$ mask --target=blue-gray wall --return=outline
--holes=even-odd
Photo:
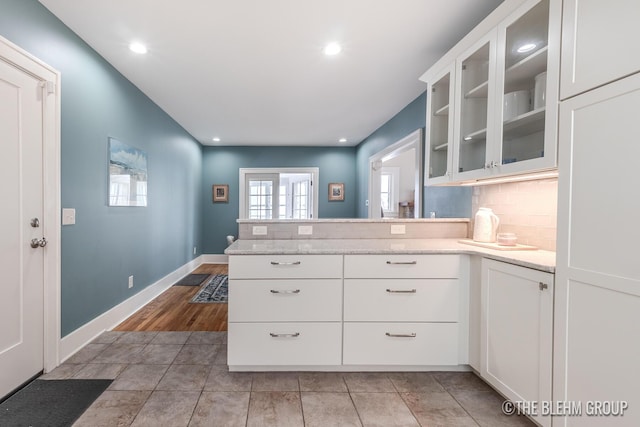
[[[62,227],[62,336],[67,334],[194,258],[193,246],[200,248],[202,152],[200,144],[39,3],[35,0],[0,0],[0,34],[60,71],[62,75],[61,174],[62,206],[76,209],[77,225]],[[107,139],[110,135],[148,153],[149,206],[145,208],[107,207]],[[127,289],[128,275],[134,275],[134,289]]]
[[[359,144],[356,149],[357,186],[356,201],[356,207],[357,217],[364,218],[368,217],[368,208],[365,203],[368,197],[369,171],[369,158],[380,151],[418,129],[425,128],[426,118],[426,91],[410,103],[402,110]],[[434,211],[438,217],[471,217],[471,195],[472,189],[468,187],[424,187],[423,196],[423,216],[428,216],[430,211]]]
[[[226,235],[238,236],[238,229],[236,220],[239,216],[239,168],[313,167],[319,167],[319,201],[318,214],[320,218],[355,218],[356,195],[355,148],[351,147],[224,147],[203,147],[203,177],[202,194],[203,218],[203,253],[222,254],[226,246]],[[212,203],[212,188],[212,184],[229,184],[229,203]],[[345,200],[328,202],[328,186],[330,182],[345,182]]]

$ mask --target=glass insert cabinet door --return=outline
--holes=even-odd
[[[457,140],[458,147],[457,154],[457,161],[454,165],[456,175],[469,175],[469,172],[478,171],[483,174],[486,168],[491,150],[491,138],[493,134],[493,130],[491,121],[494,116],[492,108],[495,88],[495,49],[496,31],[494,30],[480,40],[457,60],[457,69],[460,80],[460,89],[458,97],[459,113]]]
[[[504,165],[544,157],[547,86],[547,72],[549,41],[549,0],[541,0],[526,12],[505,27],[501,35],[504,39],[504,56],[501,113],[501,125],[502,143],[499,164]]]
[[[429,161],[428,168],[426,172],[426,178],[432,182],[445,181],[450,177],[450,169],[453,147],[453,107],[450,108],[450,103],[453,99],[454,84],[453,80],[454,72],[454,66],[453,64],[438,76],[434,79],[436,83],[431,84],[428,103],[429,112],[427,118],[427,127],[429,130],[429,145],[426,149],[430,151],[428,157]]]

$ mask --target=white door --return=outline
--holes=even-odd
[[[4,396],[43,370],[44,251],[43,226],[43,107],[44,90],[39,79],[9,64],[0,57],[0,144],[2,163],[0,170],[0,191],[3,206],[0,212],[0,327],[0,398]],[[32,238],[36,247],[31,247]]]

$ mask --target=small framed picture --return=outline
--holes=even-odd
[[[225,184],[214,184],[212,189],[213,199],[214,203],[218,202],[229,203],[229,185]]]
[[[344,201],[344,183],[329,183],[328,190],[328,200],[331,201]]]

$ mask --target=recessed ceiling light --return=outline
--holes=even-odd
[[[137,42],[133,42],[129,45],[129,49],[134,52],[140,54],[146,54],[147,52],[147,48],[144,44]]]
[[[518,54],[519,53],[524,53],[529,52],[536,48],[536,44],[534,43],[527,43],[522,45],[517,49]]]
[[[222,140],[218,137],[214,137],[213,140],[215,142],[219,142]]]
[[[326,55],[330,56],[335,55],[341,52],[342,48],[338,43],[334,42],[333,42],[326,45],[323,51],[325,55]]]
[[[466,136],[462,139],[465,141],[469,141],[472,140],[472,137],[470,136]]]
[[[345,138],[340,138],[339,141],[341,143],[346,143],[347,141],[347,139]]]

